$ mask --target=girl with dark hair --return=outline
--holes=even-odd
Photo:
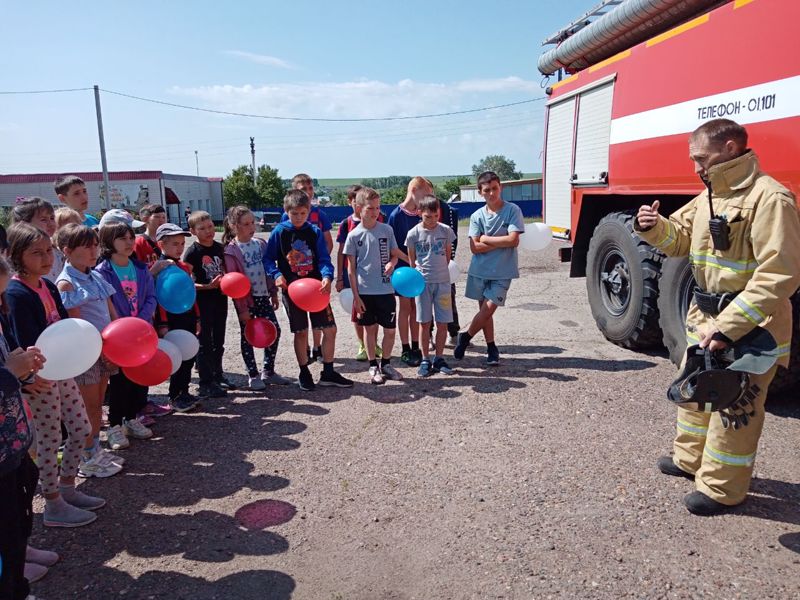
[[[37,448],[36,459],[42,491],[45,498],[44,526],[63,527],[78,527],[92,522],[97,518],[93,511],[105,505],[105,500],[84,494],[74,487],[85,439],[91,431],[83,400],[74,379],[51,381],[37,377],[22,389],[23,395],[31,409],[37,434]],[[51,324],[68,316],[55,285],[42,278],[51,270],[53,259],[52,242],[44,232],[26,223],[15,223],[8,230],[9,256],[16,273],[9,284],[6,293],[11,331],[22,348],[33,347],[40,334]],[[63,422],[68,433],[59,470],[57,455],[61,439],[61,426]]]

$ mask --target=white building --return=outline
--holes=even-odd
[[[208,211],[214,220],[222,220],[225,213],[222,188],[222,178],[212,178],[169,174],[158,171],[131,171],[127,172],[109,172],[111,208],[124,208],[134,212],[147,203],[160,204],[166,208],[170,222],[185,225],[185,209]],[[39,196],[57,205],[58,201],[54,189],[54,183],[62,174],[26,174],[0,175],[0,206],[13,206],[20,197]],[[86,184],[89,197],[89,213],[98,214],[106,208],[102,172],[86,173],[70,173],[83,179]]]

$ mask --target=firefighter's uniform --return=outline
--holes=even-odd
[[[760,171],[758,160],[752,150],[737,158],[711,167],[708,171],[715,216],[726,216],[730,229],[730,248],[724,251],[714,250],[708,223],[711,216],[707,193],[703,192],[668,218],[661,216],[654,228],[638,233],[643,239],[669,256],[689,256],[698,287],[707,293],[739,292],[717,316],[705,315],[693,302],[687,314],[687,342],[696,345],[707,330],[715,328],[734,343],[759,325],[774,337],[779,351],[778,365],[788,366],[792,329],[791,297],[800,283],[800,219],[793,195],[775,180]],[[762,430],[766,392],[778,366],[773,366],[766,374],[749,376],[761,391],[753,402],[755,413],[748,425],[737,429],[723,427],[720,415],[678,409],[676,438],[674,444],[674,462],[680,468],[695,475],[696,489],[718,502],[732,506],[743,501],[748,491],[759,438]]]

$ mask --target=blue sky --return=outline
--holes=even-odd
[[[429,114],[509,103],[544,96],[536,63],[543,38],[593,6],[594,0],[519,1],[443,0],[366,1],[146,2],[5,3],[0,39],[0,91],[58,89],[91,86],[169,102],[226,111],[299,117],[368,118]],[[102,92],[101,97],[110,170],[157,170],[194,175],[197,149],[201,175],[224,176],[239,164],[249,163],[249,136],[256,137],[257,161],[276,167],[285,178],[303,170],[317,177],[358,177],[407,174],[439,175],[469,173],[471,165],[487,154],[506,154],[524,171],[540,171],[543,105],[539,102],[467,115],[394,122],[328,123],[291,122],[210,114],[155,105]],[[0,95],[0,174],[100,170],[93,93],[79,92],[34,95]]]

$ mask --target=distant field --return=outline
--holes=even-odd
[[[362,180],[372,178],[370,177],[362,177],[360,178],[328,178],[318,179],[319,186],[329,188],[346,187],[352,185],[359,184]],[[438,176],[426,176],[435,184],[440,184],[451,179],[462,176],[463,175],[440,175]],[[531,178],[541,175],[538,173],[523,173],[523,178]],[[474,181],[474,177],[470,176],[469,177]]]

